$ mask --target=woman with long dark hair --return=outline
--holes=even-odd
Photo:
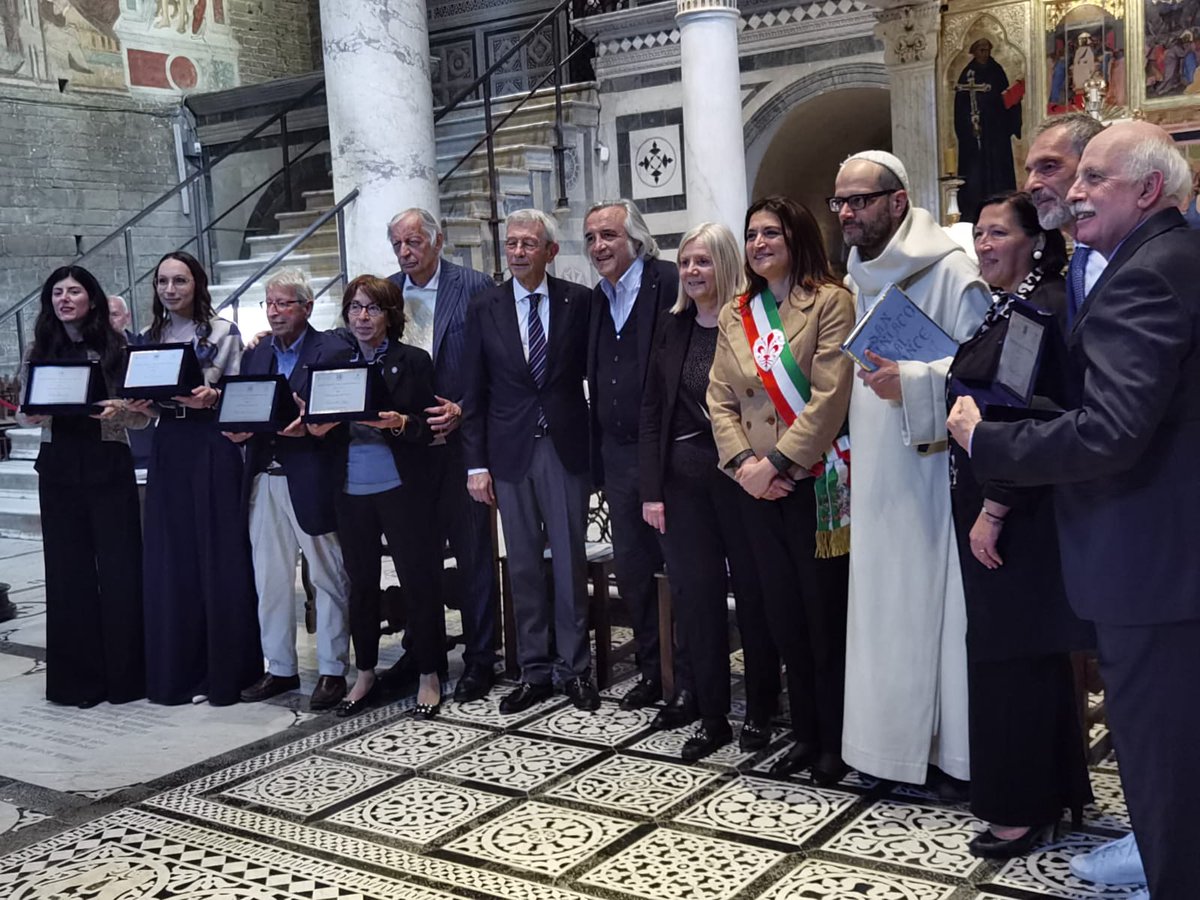
[[[206,700],[215,706],[237,703],[241,691],[263,673],[246,512],[242,500],[243,463],[239,448],[223,437],[213,422],[218,393],[213,386],[223,375],[238,374],[242,342],[236,325],[214,314],[206,274],[198,261],[186,252],[171,252],[160,260],[154,274],[153,321],[144,336],[149,343],[191,343],[202,366],[203,385],[160,406],[145,495],[145,595],[147,690],[151,702],[174,704]]]
[[[786,666],[793,745],[772,767],[772,774],[787,775],[810,766],[815,784],[835,784],[846,772],[841,753],[849,542],[848,441],[844,436],[852,378],[851,362],[839,349],[855,323],[852,297],[833,277],[815,218],[805,207],[787,198],[769,197],[752,203],[745,220],[746,293],[724,308],[707,398],[721,466],[738,482],[744,523],[757,563],[771,635]]]
[[[140,513],[133,464],[125,429],[146,427],[148,416],[119,400],[105,400],[98,415],[20,415],[23,424],[42,426],[41,445],[35,467],[39,475],[39,496],[45,565],[47,632],[47,700],[86,708],[105,700],[117,704],[145,697],[143,645]],[[35,363],[88,359],[98,361],[110,397],[121,383],[125,338],[110,327],[107,296],[93,275],[81,266],[64,266],[52,272],[43,285],[29,361]]]

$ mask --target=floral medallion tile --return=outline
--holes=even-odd
[[[419,768],[459,750],[472,742],[491,736],[491,732],[435,721],[427,721],[405,718],[385,728],[367,734],[338,745],[325,752],[357,759],[366,759],[400,767]]]
[[[724,900],[732,897],[782,859],[784,854],[736,843],[659,828],[635,842],[579,878],[581,884],[654,900]]]
[[[607,703],[594,712],[579,709],[569,706],[552,713],[520,729],[524,732],[570,739],[610,747],[615,747],[648,728],[656,714],[656,709],[650,708],[623,711],[617,704]]]
[[[893,863],[958,877],[966,877],[983,862],[969,854],[968,843],[983,825],[969,814],[952,809],[882,800],[875,804],[825,844],[823,849],[880,862]]]
[[[557,693],[531,707],[522,713],[506,715],[499,712],[499,704],[504,697],[515,689],[515,685],[507,684],[498,684],[482,699],[466,703],[460,703],[448,698],[443,700],[443,704],[439,718],[444,721],[458,722],[469,725],[476,725],[492,728],[505,728],[527,722],[542,715],[549,710],[566,703],[566,698],[561,694]]]
[[[1132,828],[1120,781],[1119,774],[1107,772],[1091,771],[1090,776],[1095,802],[1084,810],[1085,823],[1092,826],[1127,831]]]
[[[839,787],[846,787],[865,791],[873,788],[879,784],[878,779],[852,769],[839,781]],[[752,766],[752,772],[769,773],[771,766],[783,756],[791,746],[790,741]],[[810,773],[807,768],[788,776],[788,780],[804,783],[810,782]],[[776,728],[775,733],[776,737],[781,733],[781,729]]]
[[[1107,838],[1077,832],[1073,832],[1055,843],[1042,847],[1025,857],[1009,861],[998,874],[988,882],[989,886],[1019,889],[1064,900],[1092,900],[1097,897],[1109,900],[1126,897],[1138,891],[1141,887],[1132,885],[1121,886],[1099,885],[1077,879],[1070,873],[1069,862],[1072,856],[1090,851],[1107,842]]]
[[[624,749],[657,755],[678,761],[684,744],[694,731],[694,725],[677,729],[655,732]],[[736,767],[751,758],[752,754],[740,752],[736,739],[703,760],[704,765],[710,763],[727,767]]]
[[[310,756],[223,792],[222,797],[242,799],[264,806],[302,815],[309,815],[352,797],[394,777],[391,773],[339,761],[334,761],[315,756]]]
[[[858,795],[779,781],[747,777],[739,777],[697,805],[674,818],[675,822],[798,845],[802,843],[859,800]]]
[[[634,687],[640,682],[636,676],[615,681],[599,692],[602,698],[621,700]]]
[[[529,802],[470,831],[446,845],[444,849],[458,853],[552,876],[556,876],[581,863],[610,843],[637,827],[635,823],[600,815],[533,802]]]
[[[415,778],[341,810],[325,820],[375,834],[381,834],[419,844],[427,844],[510,800],[506,797],[420,778]]]
[[[799,900],[803,898],[869,898],[873,900],[947,900],[956,890],[956,886],[944,885],[890,873],[859,868],[818,860],[806,860],[761,896],[761,900]]]
[[[547,791],[546,796],[584,803],[644,816],[656,816],[720,776],[716,772],[702,768],[615,755]]]
[[[432,769],[435,774],[489,784],[520,791],[528,792],[563,774],[572,768],[597,756],[602,751],[511,735],[502,735]]]

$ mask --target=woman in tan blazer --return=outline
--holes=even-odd
[[[760,575],[771,634],[786,665],[794,745],[770,770],[782,776],[810,766],[815,784],[834,785],[847,772],[840,756],[848,573],[848,440],[844,435],[852,377],[852,363],[838,349],[854,325],[854,302],[833,276],[815,219],[804,206],[780,196],[754,202],[746,215],[745,252],[749,293],[721,310],[717,347],[707,397],[721,467],[739,483],[743,517]]]

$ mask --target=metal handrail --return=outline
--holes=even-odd
[[[315,84],[302,94],[252,130],[214,159],[160,196],[109,233],[86,251],[73,258],[70,264],[78,264],[90,257],[124,234],[146,217],[176,195],[189,188],[200,179],[209,175],[215,167],[238,151],[277,121],[324,89],[324,81]],[[41,291],[39,287],[0,313],[0,325],[15,316],[28,305],[39,298]]]
[[[356,199],[360,189],[356,187],[334,206],[322,214],[310,225],[250,276],[232,293],[215,308],[215,312],[219,312],[234,303],[257,281],[315,233],[320,228],[337,216],[340,227],[342,223],[342,212],[349,203]],[[345,255],[343,241],[344,228],[339,227],[339,252],[345,270]]]

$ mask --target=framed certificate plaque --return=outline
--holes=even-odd
[[[33,415],[90,415],[100,412],[97,402],[107,398],[108,394],[99,362],[72,359],[71,361],[37,362],[31,361],[28,365],[24,396],[21,407],[22,412]]]
[[[360,421],[374,419],[385,406],[386,388],[377,366],[365,364],[332,364],[312,366],[309,373],[305,420],[315,423],[337,421]]]
[[[166,400],[176,396],[189,394],[203,383],[200,364],[191,343],[172,343],[168,344],[148,344],[128,347],[125,371],[121,392],[121,396],[138,399]]]
[[[232,432],[276,432],[282,430],[296,418],[299,412],[286,379],[281,375],[239,375],[224,377],[220,383],[221,396],[216,415],[216,424],[220,430]]]

